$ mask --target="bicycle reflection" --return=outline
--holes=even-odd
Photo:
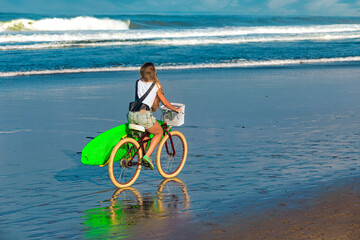
[[[84,220],[85,232],[85,238],[89,239],[104,238],[125,238],[131,235],[133,230],[136,231],[135,227],[146,219],[163,219],[172,214],[189,209],[190,201],[187,191],[187,186],[179,178],[173,178],[171,179],[164,179],[159,186],[156,195],[142,195],[137,189],[132,187],[117,189],[109,200],[109,206],[99,208],[95,208],[85,211]]]
[[[167,213],[185,210],[189,208],[189,202],[190,204],[189,196],[187,192],[187,187],[180,179],[176,178],[170,179],[164,179],[160,185],[157,192],[157,208],[159,212],[163,212]],[[178,206],[182,206],[181,210]]]

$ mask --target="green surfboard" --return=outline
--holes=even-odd
[[[93,139],[86,145],[82,151],[81,158],[81,162],[86,165],[97,165],[101,166],[106,164],[111,154],[112,150],[119,141],[124,137],[130,134],[130,131],[128,127],[128,123],[126,123],[113,128],[102,133]],[[164,122],[158,120],[160,125]],[[154,137],[151,133],[150,138]],[[119,156],[118,160],[122,159]]]
[[[102,165],[106,163],[110,156],[112,150],[117,143],[125,136],[129,133],[128,124],[123,124],[113,128],[102,133],[93,139],[86,145],[82,151],[81,158],[81,162],[86,165]]]

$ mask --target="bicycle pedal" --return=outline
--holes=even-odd
[[[145,162],[142,163],[142,164],[145,168],[145,170],[153,170],[155,169],[151,168],[151,165],[149,163]]]

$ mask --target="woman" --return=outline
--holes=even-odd
[[[155,67],[153,63],[147,62],[141,66],[140,71],[140,79],[137,83],[136,90],[137,97],[140,98],[148,92],[148,94],[142,102],[141,108],[134,111],[129,111],[128,116],[128,122],[136,124],[145,127],[146,131],[154,135],[149,146],[148,150],[142,159],[143,164],[152,170],[155,168],[152,162],[151,155],[160,141],[163,135],[163,131],[160,125],[156,120],[152,113],[156,111],[160,104],[160,101],[168,108],[174,111],[180,111],[180,109],[173,106],[165,97],[160,83],[157,76]],[[155,84],[152,88],[153,82]]]

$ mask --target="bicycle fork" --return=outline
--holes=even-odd
[[[167,142],[165,142],[165,144],[166,150],[169,156],[174,157],[176,153],[175,151],[175,147],[173,142],[171,134],[168,134],[170,141],[172,149],[173,150],[171,154],[169,151],[169,148]]]

